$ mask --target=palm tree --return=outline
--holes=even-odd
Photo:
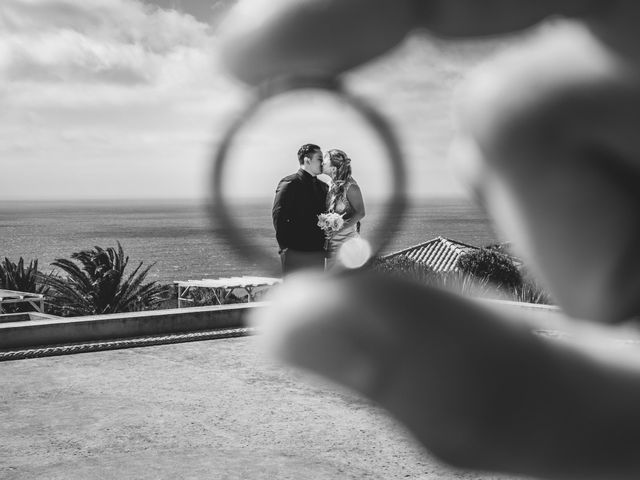
[[[46,295],[49,288],[43,280],[45,278],[38,270],[38,259],[32,260],[25,267],[25,261],[21,256],[16,264],[5,257],[0,264],[0,288],[10,290]],[[4,307],[4,310],[10,312],[20,312],[33,310],[32,306],[28,304],[18,304]]]
[[[91,315],[135,311],[152,307],[162,302],[168,288],[155,282],[143,283],[153,264],[141,270],[143,261],[129,274],[124,274],[130,258],[125,255],[121,245],[118,241],[117,249],[112,247],[104,249],[98,246],[91,250],[85,250],[71,254],[71,259],[57,259],[51,264],[66,273],[65,277],[56,275],[49,278],[48,283],[53,289],[55,302],[59,305],[61,315],[66,316]]]

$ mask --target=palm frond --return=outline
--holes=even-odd
[[[77,264],[70,260],[60,258],[51,263],[52,266],[62,269],[67,275],[68,282],[75,284],[80,291],[90,292],[93,287],[93,283],[88,275],[86,270],[83,271]]]
[[[153,306],[163,300],[164,287],[152,282],[144,284],[144,280],[155,263],[143,269],[143,262],[140,262],[132,272],[124,274],[130,260],[119,241],[116,247],[103,248],[99,246],[73,253],[70,259],[57,259],[51,264],[61,269],[66,273],[66,277],[58,277],[49,283],[56,292],[57,300],[66,302],[65,311],[71,314],[108,313],[116,313]]]
[[[152,302],[153,292],[143,289],[143,283],[148,273],[155,263],[150,265],[140,272],[143,262],[140,262],[136,268],[123,283],[119,298],[119,308],[129,310],[132,303],[140,302],[139,298],[147,298],[149,302]],[[156,282],[151,282],[152,286]]]

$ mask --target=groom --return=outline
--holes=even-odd
[[[328,185],[315,177],[322,172],[322,152],[319,146],[312,144],[304,144],[298,151],[299,170],[295,173],[281,179],[277,187],[272,212],[272,216],[281,257],[284,276],[296,270],[313,268],[324,269],[324,234],[317,224],[318,220],[318,215],[326,210],[326,198],[328,190]]]

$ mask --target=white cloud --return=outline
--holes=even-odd
[[[6,84],[22,82],[47,84],[53,82],[121,84],[125,85],[143,83],[152,85],[197,79],[193,69],[200,75],[214,70],[213,36],[208,25],[197,22],[193,17],[169,10],[163,10],[131,0],[94,0],[89,2],[54,0],[3,0],[0,16],[0,78]]]
[[[197,21],[191,16],[182,14],[174,10],[165,10],[133,0],[93,0],[89,3],[78,0],[3,0],[3,8],[0,12],[0,24],[2,31],[11,34],[26,34],[55,32],[61,30],[73,30],[93,38],[114,39],[123,43],[139,43],[152,51],[160,53],[171,50],[177,45],[199,45],[209,30],[208,25]]]
[[[148,194],[154,186],[168,196],[180,197],[201,195],[202,164],[208,157],[216,120],[232,107],[237,91],[218,71],[215,54],[215,38],[211,27],[186,14],[173,10],[166,10],[134,0],[0,0],[0,133],[0,178],[17,178],[24,167],[28,169],[34,197],[71,197],[75,196],[134,197]],[[7,198],[26,195],[19,181],[5,182],[0,197]],[[74,178],[91,178],[96,175],[104,180],[89,190]],[[144,178],[144,172],[159,181],[136,185],[137,179]],[[123,175],[130,180],[120,181]]]
[[[212,27],[181,11],[164,9],[135,0],[0,0],[0,177],[17,178],[26,167],[37,197],[83,196],[122,197],[151,196],[154,188],[167,197],[192,197],[204,194],[211,152],[232,111],[237,110],[245,93],[221,73],[216,57],[216,38]],[[373,100],[394,122],[411,166],[415,192],[445,193],[456,189],[445,170],[443,158],[451,131],[448,118],[451,91],[464,72],[482,56],[477,50],[445,52],[421,39],[412,40],[384,58],[354,72],[349,81],[354,90]],[[19,182],[4,182],[0,199],[26,195]],[[291,141],[304,125],[292,125],[291,130],[274,135],[273,143]],[[175,0],[162,0],[169,7]]]

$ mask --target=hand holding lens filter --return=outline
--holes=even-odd
[[[398,228],[406,205],[406,180],[405,167],[398,143],[387,121],[366,101],[346,91],[338,80],[321,78],[289,78],[269,81],[258,88],[249,104],[230,125],[222,136],[214,158],[212,177],[212,193],[209,207],[215,233],[220,236],[243,257],[258,264],[264,272],[275,273],[277,263],[275,231],[273,235],[273,248],[258,247],[238,222],[238,214],[224,189],[235,188],[229,182],[230,154],[246,126],[263,108],[267,101],[288,93],[306,90],[327,93],[344,103],[360,117],[376,136],[389,163],[390,175],[385,180],[390,182],[390,193],[384,206],[380,211],[381,216],[376,228],[372,228],[370,223],[365,223],[367,234],[352,239],[344,243],[336,257],[336,269],[352,269],[362,267],[385,247]],[[374,192],[364,192],[365,201]],[[367,163],[363,160],[361,167],[366,169]],[[288,132],[282,131],[277,134],[286,136]],[[340,144],[326,147],[340,148]],[[276,180],[271,193],[275,193]]]

